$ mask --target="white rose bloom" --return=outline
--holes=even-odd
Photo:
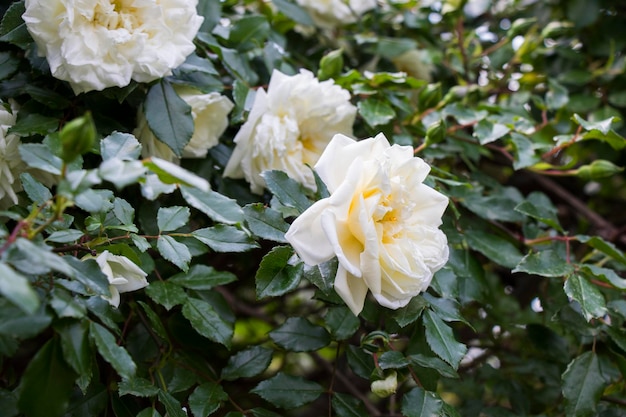
[[[19,202],[16,193],[21,190],[21,183],[18,179],[19,175],[27,168],[21,158],[19,152],[20,138],[16,134],[8,133],[8,130],[16,123],[17,108],[13,108],[11,112],[6,109],[4,104],[0,101],[0,207],[6,207]]]
[[[297,3],[308,11],[316,26],[323,28],[331,28],[340,25],[354,23],[361,15],[370,10],[375,8],[377,4],[377,0],[297,0]]]
[[[253,106],[247,120],[234,139],[236,146],[224,172],[225,176],[235,178],[245,178],[250,184],[252,192],[261,194],[266,185],[260,174],[267,170],[280,170],[285,172],[292,178],[311,190],[316,188],[313,172],[307,165],[313,166],[335,133],[351,135],[357,108],[350,103],[350,94],[330,80],[320,82],[310,71],[304,70],[292,77],[275,70],[271,77],[267,92],[262,88],[257,90]]]
[[[123,87],[129,84],[132,79],[139,82],[148,82],[171,74],[171,69],[178,67],[195,48],[193,40],[203,20],[196,12],[196,0],[26,0],[23,18],[30,33],[37,44],[39,54],[47,58],[53,76],[69,82],[76,94],[93,90],[101,90],[111,86]]]
[[[193,88],[180,86],[173,87],[180,97],[191,106],[192,116],[194,123],[194,133],[188,144],[184,148],[182,156],[186,158],[205,158],[209,149],[217,145],[220,137],[228,126],[228,114],[232,109],[234,105],[227,97],[215,92],[205,94]],[[178,162],[178,159],[170,147],[155,137],[148,125],[144,112],[140,109],[138,115],[138,126],[132,133],[142,142],[142,155],[146,157],[155,156],[171,162]]]
[[[285,236],[306,264],[317,265],[336,256],[340,262],[333,287],[356,316],[362,311],[368,288],[381,305],[394,309],[405,306],[413,297],[427,289],[435,272],[447,263],[449,252],[446,236],[438,228],[448,203],[447,197],[422,183],[431,169],[423,160],[414,156],[412,147],[391,145],[382,133],[377,136],[357,142],[343,135],[335,135],[315,166],[317,172],[328,188],[330,196],[313,204],[293,222]]]
[[[95,259],[100,268],[107,278],[110,285],[111,298],[106,300],[114,307],[118,307],[120,302],[120,293],[134,291],[145,287],[149,284],[146,278],[147,274],[140,268],[126,257],[112,254],[109,251],[105,250],[96,257],[89,255],[82,259]]]

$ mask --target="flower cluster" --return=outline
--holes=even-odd
[[[446,197],[423,183],[430,169],[422,159],[413,156],[413,149],[407,146],[391,145],[383,134],[357,142],[343,135],[335,135],[315,166],[316,171],[325,183],[331,195],[313,204],[293,222],[285,236],[306,264],[317,265],[337,256],[339,263],[334,285],[337,292],[356,316],[362,310],[368,289],[382,306],[395,309],[405,306],[414,296],[427,289],[435,272],[447,262],[449,250],[446,237],[438,227],[448,202]]]
[[[205,158],[209,149],[217,145],[220,137],[228,126],[228,113],[233,109],[233,103],[227,98],[216,92],[204,94],[192,88],[178,85],[174,87],[178,95],[190,106],[194,123],[194,134],[184,149],[182,156],[186,158]],[[173,151],[163,142],[156,138],[149,127],[144,113],[140,110],[138,114],[137,128],[132,132],[142,143],[142,153],[145,157],[154,156],[172,162],[177,162],[177,158]]]
[[[356,113],[356,107],[350,103],[350,94],[330,80],[320,82],[310,71],[304,70],[292,77],[275,70],[271,77],[267,92],[263,88],[257,91],[254,103],[248,118],[234,139],[236,146],[224,172],[225,177],[244,178],[250,183],[251,190],[255,193],[261,193],[266,185],[260,173],[267,170],[281,170],[310,190],[315,190],[315,181],[313,173],[309,167],[315,164],[333,135],[337,133],[352,135],[352,127]]]
[[[111,86],[123,87],[128,85],[131,79],[140,82],[148,82],[171,74],[171,70],[180,65],[195,48],[193,40],[203,20],[196,12],[197,0],[77,0],[26,0],[23,18],[30,33],[37,44],[39,54],[46,57],[53,76],[59,79],[68,81],[76,94],[93,90],[102,90]]]

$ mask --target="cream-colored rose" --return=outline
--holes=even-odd
[[[406,73],[410,76],[419,79],[430,81],[431,79],[431,73],[433,70],[433,64],[427,52],[422,50],[411,49],[393,58],[392,61],[396,66],[398,70]]]
[[[315,166],[317,172],[328,188],[330,196],[313,204],[293,222],[285,236],[306,264],[317,265],[336,256],[339,262],[334,288],[356,316],[362,310],[368,289],[382,306],[395,309],[405,306],[413,297],[427,289],[435,272],[447,262],[449,251],[446,237],[438,227],[448,203],[447,197],[422,183],[431,169],[422,159],[414,157],[412,148],[408,146],[390,145],[383,134],[357,142],[343,135],[335,135]]]
[[[182,154],[183,158],[205,158],[209,149],[217,145],[220,137],[228,126],[228,115],[234,105],[227,97],[215,92],[205,94],[193,88],[178,85],[173,87],[177,93],[185,102],[191,106],[192,117],[194,122],[194,129],[193,136],[185,147]],[[137,127],[132,133],[142,142],[142,155],[146,157],[155,156],[171,162],[178,162],[178,159],[172,150],[163,142],[157,139],[149,128],[145,115],[140,108],[137,118]]]
[[[47,58],[53,77],[68,81],[76,94],[93,90],[101,90],[111,86],[123,87],[129,84],[132,79],[139,82],[148,82],[171,74],[171,69],[178,67],[195,48],[193,40],[203,20],[196,12],[197,0],[26,0],[23,18],[30,33],[38,46],[38,53]]]
[[[267,170],[280,170],[285,172],[293,179],[310,189],[315,190],[314,175],[308,165],[313,166],[334,134],[339,133],[351,135],[357,108],[350,103],[350,94],[330,80],[320,82],[310,71],[304,70],[292,77],[275,70],[271,77],[267,92],[262,88],[257,91],[254,103],[247,120],[234,139],[236,146],[224,172],[225,176],[235,178],[245,178],[250,184],[252,192],[261,194],[266,185],[260,173]]]
[[[4,103],[0,102],[0,207],[5,208],[18,202],[16,193],[21,190],[21,183],[18,179],[19,175],[27,168],[21,158],[19,152],[20,138],[16,134],[8,133],[9,129],[15,124],[17,112],[15,106],[10,111],[6,108]]]
[[[356,22],[359,17],[366,12],[375,8],[377,4],[377,0],[297,0],[297,3],[303,7],[308,11],[316,26],[323,28],[330,28]]]
[[[149,284],[146,278],[147,274],[140,268],[126,257],[112,254],[107,249],[96,257],[89,255],[82,259],[95,259],[101,270],[106,276],[110,284],[109,289],[111,293],[111,298],[106,300],[114,307],[118,307],[120,302],[120,293],[134,291],[145,287]]]

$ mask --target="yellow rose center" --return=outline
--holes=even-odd
[[[102,26],[110,30],[124,29],[130,31],[131,31],[143,24],[138,17],[137,8],[130,6],[128,6],[124,0],[113,0],[108,3],[104,2],[98,3],[95,8],[93,22],[95,25]]]

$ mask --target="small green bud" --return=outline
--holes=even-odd
[[[93,119],[90,112],[86,112],[83,116],[74,119],[64,125],[59,134],[62,147],[62,160],[67,163],[71,162],[79,156],[91,150],[95,141],[97,133]]]
[[[442,142],[445,138],[446,134],[446,125],[444,119],[440,119],[433,123],[428,126],[425,138],[425,142],[426,146]]]
[[[343,69],[344,63],[343,57],[342,55],[343,51],[340,47],[340,49],[334,50],[325,55],[320,61],[320,67],[318,71],[317,76],[320,81],[326,80],[332,78],[334,78],[339,75]]]
[[[371,384],[371,391],[376,395],[381,398],[385,398],[395,393],[397,388],[397,373],[393,370],[385,379],[373,381]]]
[[[523,35],[537,22],[537,18],[519,18],[514,21],[508,31],[507,35],[510,39],[518,35]]]
[[[442,93],[441,86],[438,82],[434,84],[428,84],[419,92],[418,105],[420,111],[435,107],[441,101],[442,97]]]
[[[575,171],[577,176],[586,180],[592,180],[609,177],[615,174],[624,170],[624,168],[619,167],[608,161],[604,160],[597,160],[588,165],[582,166]]]

